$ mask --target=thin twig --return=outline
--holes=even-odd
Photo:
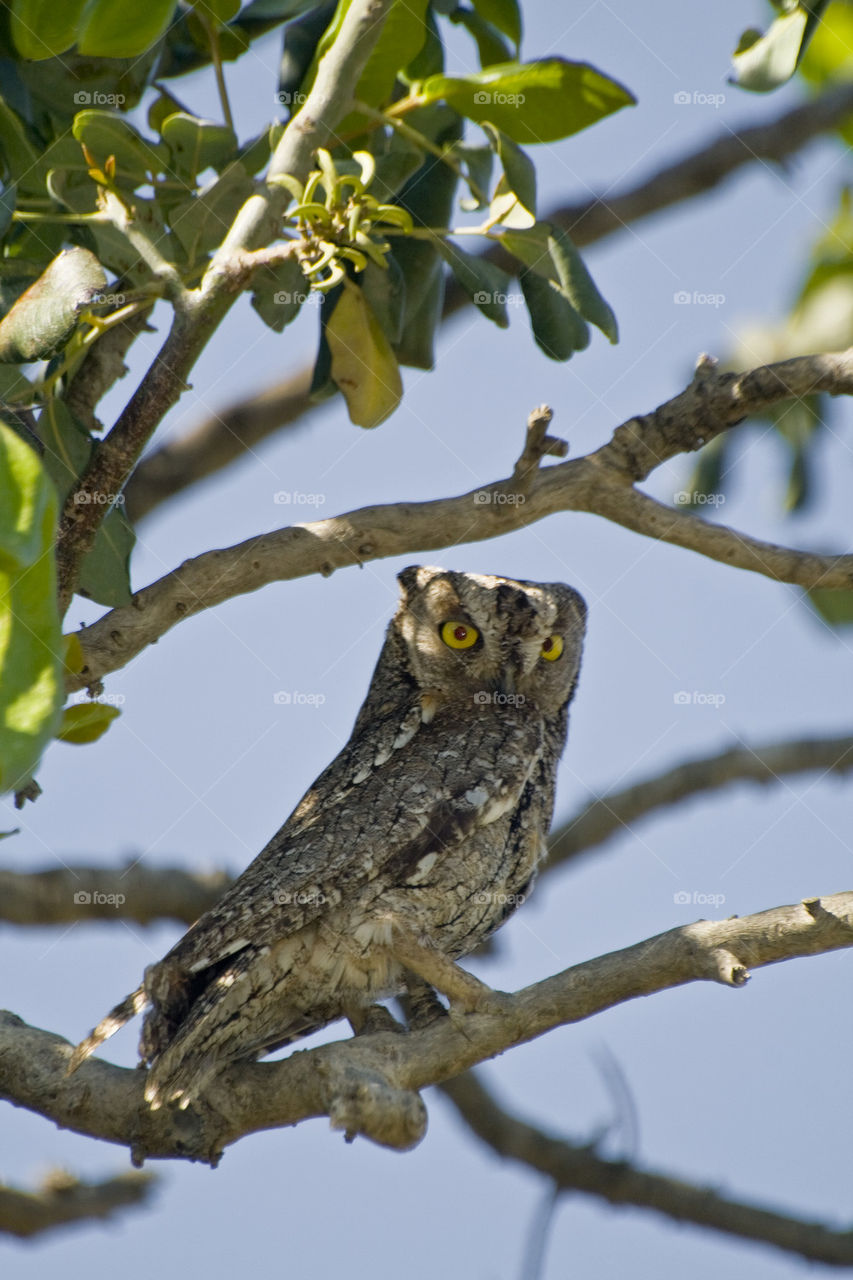
[[[557,1189],[591,1195],[610,1204],[649,1209],[673,1221],[690,1223],[741,1239],[754,1241],[830,1266],[850,1267],[853,1263],[853,1230],[840,1230],[721,1194],[714,1188],[695,1185],[679,1177],[639,1168],[627,1161],[604,1159],[588,1146],[572,1143],[523,1121],[500,1107],[476,1076],[471,1072],[443,1084],[442,1089],[466,1124],[493,1152],[545,1174]]]

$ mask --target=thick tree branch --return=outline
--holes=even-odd
[[[191,924],[217,901],[232,880],[225,871],[191,873],[177,867],[151,867],[136,862],[119,869],[65,864],[58,869],[24,872],[0,869],[0,921],[24,926],[68,924],[77,921],[130,919],[144,925],[165,917]],[[853,735],[834,738],[815,738],[736,748],[691,760],[625,789],[609,792],[591,802],[554,830],[549,841],[549,856],[542,874],[596,847],[643,817],[688,798],[712,791],[738,781],[777,782],[787,775],[815,771],[843,773],[853,769]]]
[[[826,739],[805,739],[753,747],[739,746],[717,754],[687,761],[669,770],[624,789],[607,793],[591,802],[553,831],[549,840],[548,868],[552,868],[585,853],[620,832],[629,832],[633,823],[661,808],[670,806],[690,797],[713,791],[736,781],[746,780],[763,784],[779,781],[786,775],[817,770],[841,774],[853,770],[853,735]]]
[[[853,111],[853,86],[841,86],[780,115],[777,119],[733,133],[728,130],[708,145],[682,157],[624,193],[556,207],[544,216],[569,232],[578,246],[587,246],[647,216],[709,191],[746,164],[769,161],[780,164],[815,138],[838,127]],[[141,518],[164,500],[221,469],[272,434],[323,407],[310,400],[311,369],[303,369],[206,420],[179,439],[165,444],[139,464],[126,489],[126,508],[132,521]],[[447,283],[444,312],[445,320],[471,302],[452,276]],[[513,271],[513,260],[497,246],[482,255]]]
[[[186,381],[199,355],[245,285],[249,270],[245,253],[275,238],[287,195],[272,183],[245,202],[196,290],[186,290],[170,266],[167,280],[175,309],[173,324],[161,350],[67,500],[60,521],[57,554],[61,608],[67,606],[74,589],[81,560],[91,546],[100,523],[123,488],[148,439],[187,386]],[[302,108],[290,120],[273,153],[268,172],[268,181],[285,172],[304,179],[309,170],[314,149],[327,143],[351,103],[356,84],[379,35],[392,0],[353,0],[342,22],[338,36],[320,62],[315,80]],[[145,257],[142,231],[128,218],[127,235]],[[162,275],[165,268],[157,266],[152,245],[152,272]]]
[[[853,555],[822,555],[775,546],[661,504],[633,488],[633,483],[679,452],[695,450],[748,415],[764,411],[769,405],[821,391],[833,395],[853,393],[853,351],[801,357],[741,373],[721,372],[704,356],[693,380],[684,391],[649,414],[634,418],[617,428],[609,442],[591,454],[548,467],[531,476],[522,495],[511,478],[456,497],[420,503],[400,503],[365,508],[332,518],[261,534],[233,547],[203,553],[136,594],[129,606],[116,609],[77,633],[84,650],[85,666],[69,687],[83,688],[122,666],[184,618],[267,584],[392,556],[493,538],[558,512],[571,510],[600,515],[634,531],[696,551],[727,564],[804,587],[853,588]],[[511,503],[494,499],[512,492]]]
[[[0,1184],[0,1233],[21,1238],[30,1238],[52,1229],[90,1223],[94,1219],[108,1219],[129,1206],[140,1206],[149,1200],[156,1183],[154,1175],[139,1172],[127,1173],[99,1182],[82,1182],[60,1170],[47,1177],[37,1192],[26,1192]]]
[[[701,1187],[662,1173],[639,1169],[626,1161],[601,1158],[589,1145],[577,1145],[533,1126],[503,1110],[472,1072],[444,1083],[441,1088],[470,1129],[497,1154],[547,1175],[557,1189],[593,1195],[613,1205],[650,1209],[674,1221],[687,1222],[729,1235],[766,1244],[813,1261],[835,1266],[853,1266],[853,1230],[840,1231],[722,1195],[712,1187]]]
[[[488,1012],[454,1013],[409,1033],[380,1032],[293,1053],[282,1061],[234,1066],[217,1076],[202,1099],[183,1112],[166,1108],[150,1111],[143,1102],[144,1073],[90,1058],[70,1078],[65,1074],[72,1048],[61,1036],[29,1027],[12,1013],[0,1013],[0,1096],[77,1132],[130,1147],[135,1163],[149,1156],[216,1161],[225,1147],[251,1132],[294,1124],[324,1114],[350,1137],[362,1134],[381,1144],[405,1150],[421,1140],[427,1117],[418,1091],[449,1079],[482,1061],[557,1027],[577,1022],[622,1002],[694,981],[709,980],[740,988],[748,979],[750,968],[853,946],[853,891],[718,922],[698,921],[571,968],[490,1005]]]
[[[77,865],[26,873],[0,869],[0,920],[19,925],[53,925],[93,919],[108,920],[128,919],[144,925],[163,918],[178,920],[189,925],[218,901],[232,878],[224,871],[191,873],[177,868],[147,866],[135,861],[121,869]]]

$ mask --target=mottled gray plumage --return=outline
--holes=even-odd
[[[147,968],[142,987],[114,1010],[75,1052],[73,1067],[132,1015],[148,1005],[139,1047],[150,1069],[146,1095],[154,1106],[171,1099],[187,1105],[214,1071],[232,1061],[251,1059],[346,1015],[356,1022],[370,1004],[403,991],[407,974],[393,952],[396,928],[454,960],[470,953],[504,921],[528,892],[543,852],[552,814],[556,767],[565,742],[568,709],[578,674],[587,608],[578,593],[563,584],[542,584],[414,566],[399,575],[402,595],[351,737],[270,842],[211,910],[199,919],[160,962]]]

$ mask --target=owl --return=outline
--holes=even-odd
[[[527,896],[544,853],[553,808],[556,768],[566,740],[568,708],[577,684],[587,609],[578,592],[560,583],[539,583],[425,567],[409,567],[398,576],[402,594],[350,739],[255,860],[159,962],[147,967],[142,986],[112,1011],[73,1053],[70,1071],[133,1015],[147,1008],[140,1043],[140,1059],[149,1066],[145,1095],[152,1109],[169,1102],[186,1108],[224,1066],[258,1057],[343,1017],[358,1030],[371,1006],[388,997],[438,988],[453,1002],[485,988],[453,963],[478,948]]]

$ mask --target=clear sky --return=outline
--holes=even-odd
[[[96,746],[51,748],[40,775],[44,796],[2,823],[23,833],[3,846],[4,862],[24,869],[142,857],[150,864],[243,868],[348,736],[396,600],[395,572],[411,561],[573,584],[591,606],[586,656],[558,787],[558,818],[599,792],[728,745],[850,730],[850,638],[823,628],[791,588],[637,536],[590,515],[564,514],[500,539],[265,588],[181,624],[105,686],[125,699],[122,717]],[[840,146],[821,141],[793,160],[789,172],[758,163],[709,197],[637,225],[586,252],[588,264],[619,319],[622,341],[613,348],[600,335],[566,366],[549,362],[533,344],[524,310],[512,307],[508,333],[467,310],[442,332],[435,372],[405,371],[406,398],[394,417],[372,433],[351,426],[339,401],[143,523],[132,569],[137,588],[200,552],[315,513],[274,504],[280,490],[316,495],[320,517],[376,502],[452,495],[510,473],[531,407],[546,401],[575,456],[599,445],[625,417],[649,410],[684,386],[700,351],[726,358],[746,326],[777,321],[796,294],[808,246],[831,216],[843,159]],[[630,1004],[511,1052],[482,1071],[502,1101],[550,1130],[582,1140],[610,1125],[606,1151],[813,1219],[850,1222],[849,954],[839,953],[759,971],[744,991],[699,984]],[[499,1162],[466,1134],[444,1100],[429,1094],[430,1130],[421,1147],[404,1157],[331,1132],[325,1120],[246,1139],[227,1152],[219,1169],[155,1162],[162,1186],[153,1209],[4,1251],[7,1276],[33,1280],[60,1268],[66,1280],[120,1271],[124,1280],[183,1275],[366,1275],[514,1280],[521,1275],[529,1224],[548,1189],[534,1174]],[[742,785],[642,824],[584,862],[548,875],[476,971],[506,990],[702,915],[737,915],[851,887],[850,805],[839,780],[811,775],[765,789]],[[726,129],[769,118],[798,101],[799,86],[761,99],[727,85],[728,56],[744,26],[767,19],[764,5],[602,2],[567,7],[527,0],[525,57],[554,53],[591,61],[632,88],[640,103],[560,146],[536,148],[542,206],[624,187]],[[33,1023],[77,1041],[178,937],[178,926],[116,923],[2,933],[2,1003]],[[571,1196],[555,1212],[543,1276],[782,1280],[806,1266],[779,1253]],[[784,450],[761,427],[749,427],[721,519],[759,537],[820,549],[850,549],[850,407],[838,403],[819,449],[820,511],[783,520]],[[313,315],[276,337],[243,302],[210,344],[160,440],[297,367],[314,351]],[[3,1178],[30,1185],[52,1164],[99,1177],[130,1167],[127,1152],[66,1133],[21,1110],[2,1114]],[[240,133],[246,137],[272,116],[280,38],[274,35],[226,70]],[[638,1132],[632,1137],[610,1094],[599,1062],[605,1049],[617,1060],[634,1100]],[[683,487],[689,464],[682,459],[656,473],[647,488],[665,502]],[[191,77],[180,88],[190,107],[216,114],[209,78]],[[107,1045],[104,1057],[130,1066],[139,1028],[133,1025]],[[723,296],[719,305],[674,303],[681,290]],[[723,896],[718,909],[675,901],[682,892]],[[675,704],[678,690],[723,695],[724,702]],[[161,338],[138,342],[132,371],[137,377]],[[101,612],[77,600],[67,618],[72,627]],[[675,102],[682,92],[724,96],[721,104]],[[323,695],[310,702],[276,703],[280,690]],[[108,406],[114,413],[132,389],[128,378]]]

